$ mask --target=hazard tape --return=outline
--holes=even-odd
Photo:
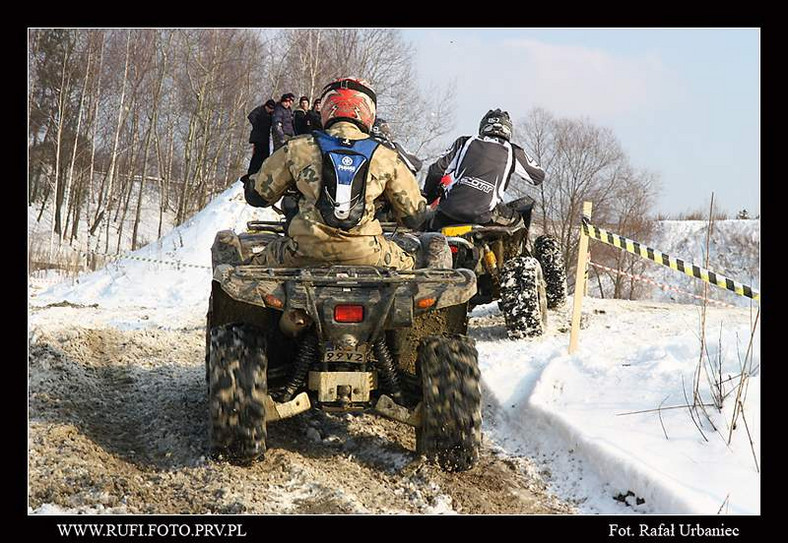
[[[124,255],[107,255],[102,253],[73,250],[78,254],[85,257],[92,256],[99,256],[108,260],[108,262],[113,262],[119,260],[130,260],[161,264],[173,266],[179,268],[183,267],[205,269],[211,270],[212,268],[209,266],[186,263],[179,261],[168,261],[142,257],[134,256],[128,254]]]
[[[178,261],[166,261],[127,255],[118,256],[118,260],[131,260],[175,266],[179,268],[182,267],[192,268],[207,269],[213,269],[209,266],[191,264]]]
[[[582,216],[582,229],[584,234],[605,243],[681,272],[742,296],[748,297],[756,301],[760,302],[760,293],[748,286],[735,281],[723,275],[668,255],[622,236],[609,232],[601,228],[591,225],[588,217]]]
[[[668,291],[668,290],[682,294],[710,303],[734,309],[738,309],[738,307],[727,303],[715,300],[684,291],[674,287],[660,283],[646,277],[628,273],[589,261],[589,265],[601,269],[637,280],[649,283],[658,287],[664,291]]]

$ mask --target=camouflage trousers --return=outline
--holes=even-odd
[[[312,254],[299,250],[299,244],[295,239],[288,237],[281,237],[271,242],[259,253],[252,258],[252,263],[269,267],[299,267],[327,265],[369,265],[392,268],[399,270],[412,270],[416,264],[416,257],[395,243],[386,239],[381,235],[377,236],[360,236],[357,240],[337,242],[326,241],[321,246],[331,246],[329,250]],[[359,251],[359,247],[365,250]]]

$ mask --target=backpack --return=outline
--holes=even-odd
[[[352,140],[333,137],[320,131],[311,132],[320,149],[322,157],[322,185],[316,206],[326,225],[347,231],[356,226],[361,220],[365,212],[367,177],[370,159],[380,143],[372,139]]]

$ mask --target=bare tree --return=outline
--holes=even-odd
[[[656,175],[647,171],[637,171],[629,169],[623,172],[619,179],[611,205],[610,220],[605,226],[610,230],[637,241],[646,242],[652,238],[656,223],[650,216],[659,186]],[[594,248],[594,260],[615,271],[594,268],[594,272],[605,279],[604,283],[608,288],[600,288],[599,294],[602,298],[607,294],[614,298],[625,299],[637,299],[648,292],[650,288],[635,280],[632,276],[643,275],[650,263],[640,257],[608,245],[596,244]],[[600,277],[598,284],[603,283]]]
[[[273,40],[280,43],[280,54],[290,57],[287,66],[291,67],[289,72],[278,74],[272,96],[279,96],[279,89],[307,96],[314,100],[324,85],[338,77],[350,76],[366,79],[376,91],[378,101],[377,114],[388,121],[396,138],[413,153],[426,158],[437,158],[439,150],[435,144],[454,129],[455,92],[450,81],[443,90],[434,86],[426,90],[420,88],[413,67],[414,47],[402,38],[401,32],[395,29],[357,29],[341,29],[299,29],[284,31]]]
[[[161,43],[161,36],[157,35],[153,44],[154,52],[159,58],[157,79],[154,83],[154,87],[149,106],[148,125],[143,154],[143,163],[140,181],[140,187],[138,196],[132,235],[132,251],[138,247],[139,226],[141,217],[142,203],[144,199],[145,185],[148,176],[149,154],[154,135],[157,130],[160,99],[165,78],[168,68],[168,50],[171,44],[172,34],[168,34],[166,43]]]
[[[245,114],[266,99],[288,91],[315,98],[326,83],[339,76],[357,76],[369,80],[378,93],[378,112],[389,121],[398,140],[417,153],[431,153],[436,141],[453,127],[454,96],[450,85],[444,89],[420,89],[413,67],[413,49],[397,30],[372,28],[271,30],[215,29],[60,29],[29,31],[29,199],[36,205],[39,219],[52,212],[53,224],[49,244],[78,243],[81,250],[108,253],[112,235],[115,251],[139,246],[145,218],[144,204],[153,179],[158,193],[158,236],[163,235],[168,219],[180,224],[239,176],[248,158],[248,127]],[[78,239],[80,224],[87,223],[87,236]]]
[[[53,244],[56,232],[59,236],[63,231],[61,225],[61,214],[63,189],[60,183],[61,177],[61,157],[64,144],[64,132],[67,120],[71,79],[70,58],[73,53],[74,42],[72,35],[67,35],[63,52],[60,85],[56,90],[57,96],[57,122],[55,161],[53,176],[53,189],[55,204],[53,208],[53,214],[48,255],[52,259]]]
[[[515,138],[538,159],[546,172],[546,180],[537,190],[522,181],[513,182],[514,193],[535,195],[541,217],[537,218],[542,231],[560,240],[568,266],[575,267],[582,202],[588,200],[594,202],[593,222],[625,236],[634,238],[647,236],[653,224],[648,215],[650,205],[659,190],[655,174],[643,171],[635,171],[629,164],[628,158],[611,130],[597,126],[587,119],[557,118],[543,110],[535,109],[515,126]],[[593,247],[594,259],[619,272],[636,271],[642,263],[614,248],[606,248],[598,244]],[[613,273],[609,279],[612,284],[612,295],[618,297],[631,297],[635,295],[635,287],[620,275]]]
[[[113,185],[115,178],[115,172],[119,150],[120,136],[126,116],[124,107],[125,105],[126,85],[128,78],[130,59],[131,31],[127,29],[126,34],[126,39],[125,56],[123,78],[121,86],[121,92],[118,107],[117,120],[113,146],[110,153],[110,163],[107,171],[108,175],[108,186],[106,194],[104,209],[98,207],[97,212],[100,208],[105,213],[106,229],[105,247],[104,252],[108,252],[110,221],[110,208],[112,203],[113,193]],[[101,204],[101,194],[99,194],[100,200]]]

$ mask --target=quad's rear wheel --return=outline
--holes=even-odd
[[[209,405],[212,453],[216,456],[236,463],[247,464],[262,457],[266,449],[266,423],[265,400],[267,393],[267,369],[266,340],[261,329],[248,325],[238,324],[229,324],[211,328],[208,368],[209,386]]]
[[[540,336],[547,330],[547,311],[546,288],[541,266],[537,258],[521,256],[507,261],[501,269],[501,297],[499,305],[504,315],[508,337],[515,339]]]
[[[416,429],[417,452],[438,463],[446,471],[464,471],[473,467],[478,460],[481,443],[481,394],[477,352],[473,340],[463,336],[448,337],[432,336],[423,340],[419,345],[417,363],[422,385],[421,425]]]
[[[547,235],[541,235],[535,240],[534,247],[534,256],[540,262],[546,285],[547,308],[552,309],[561,307],[566,304],[567,296],[567,282],[565,262],[559,241],[551,236]]]

